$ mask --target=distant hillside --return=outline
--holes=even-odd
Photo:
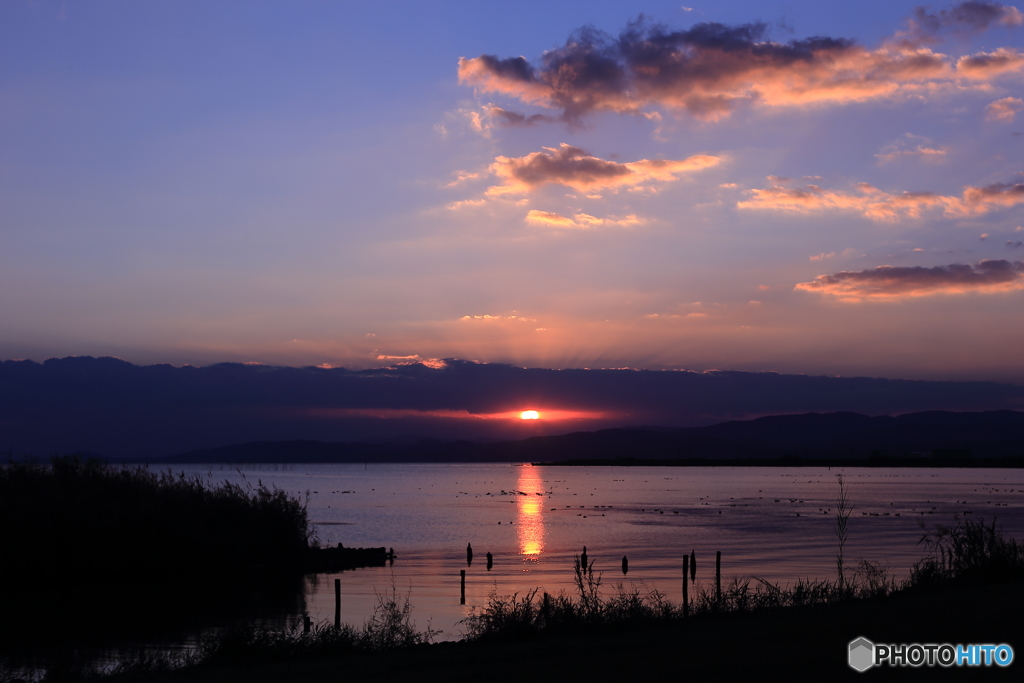
[[[867,458],[873,455],[896,457],[950,453],[977,458],[1024,457],[1024,411],[956,412],[932,411],[895,416],[870,417],[854,413],[813,413],[764,417],[747,421],[732,421],[705,427],[678,429],[622,428],[490,443],[462,441],[421,441],[411,444],[363,443],[328,443],[317,441],[261,441],[193,451],[151,461],[162,463],[244,463],[441,462],[528,462],[579,459],[669,459],[692,458],[720,459],[803,458]]]
[[[806,412],[894,415],[926,411],[995,411],[1024,409],[1024,385],[970,381],[944,381],[791,375],[768,372],[524,368],[451,359],[428,366],[420,363],[359,370],[316,367],[299,368],[229,363],[201,367],[160,365],[139,366],[114,358],[69,357],[42,362],[0,360],[0,452],[22,455],[83,452],[99,453],[113,459],[162,457],[231,444],[309,440],[346,446],[295,445],[284,452],[285,457],[348,459],[402,458],[531,459],[515,446],[482,449],[477,445],[449,446],[431,442],[405,451],[351,444],[395,443],[400,434],[443,442],[493,443],[560,434],[615,429],[630,425],[658,425],[663,436],[625,436],[619,446],[613,434],[604,434],[600,444],[579,447],[603,449],[636,448],[642,441],[657,452],[706,449],[709,456],[750,445],[746,433],[682,432],[674,439],[668,431],[703,427],[731,420],[748,420],[767,415],[799,415]],[[529,408],[568,412],[573,418],[530,421],[501,418]],[[804,441],[762,439],[754,434],[753,450],[804,448]],[[277,446],[258,446],[254,452],[268,458]],[[548,448],[540,440],[526,448]]]

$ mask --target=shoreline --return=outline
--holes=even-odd
[[[557,677],[582,677],[588,680],[639,680],[664,678],[667,669],[689,680],[722,680],[722,676],[752,677],[772,670],[809,680],[864,680],[847,664],[848,643],[863,636],[875,643],[950,643],[954,644],[1005,643],[1024,653],[1013,625],[1024,608],[1024,581],[901,593],[888,597],[809,607],[788,607],[755,612],[693,618],[680,623],[651,627],[594,629],[485,642],[442,642],[389,651],[317,657],[293,661],[201,666],[177,671],[132,674],[106,679],[114,683],[244,680],[254,682],[317,680],[343,675],[354,680],[401,681],[519,681],[538,674],[551,681]],[[993,676],[1001,667],[920,667],[916,675],[933,677]],[[871,677],[914,677],[914,667],[872,667]],[[1006,668],[1020,668],[1019,661]]]

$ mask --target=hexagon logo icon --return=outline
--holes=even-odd
[[[848,658],[849,666],[859,672],[863,672],[872,667],[874,662],[874,644],[862,636],[849,643]]]

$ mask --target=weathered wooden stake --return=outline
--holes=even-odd
[[[716,551],[716,608],[721,601],[721,551]]]
[[[683,564],[683,582],[682,586],[683,596],[683,613],[684,617],[688,617],[689,613],[688,588],[687,581],[688,583],[689,563],[689,556],[684,555]]]
[[[335,628],[340,630],[341,624],[341,581],[339,577],[334,580],[335,594]]]
[[[460,604],[466,604],[465,585],[466,579],[466,570],[460,570],[461,580],[461,595]]]
[[[303,617],[304,622],[303,623],[303,633],[309,633],[311,626],[311,617],[307,615]]]
[[[623,556],[622,563],[622,572],[624,575],[628,573],[628,560],[626,556]]]

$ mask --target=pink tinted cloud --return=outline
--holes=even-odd
[[[1024,289],[1024,263],[1001,260],[983,260],[973,265],[953,264],[928,268],[922,267],[895,267],[886,265],[863,271],[843,271],[829,275],[820,275],[811,282],[797,283],[795,290],[834,296],[844,301],[879,300],[972,292],[991,293]]]
[[[994,101],[987,106],[985,111],[987,120],[1006,122],[1012,122],[1015,118],[1016,114],[1024,108],[1024,102],[1021,98],[1007,97]]]
[[[1024,184],[995,184],[980,188],[968,187],[960,197],[942,195],[930,192],[906,192],[899,194],[887,193],[865,183],[860,183],[856,193],[828,190],[812,184],[801,188],[774,187],[750,190],[751,198],[738,203],[737,208],[744,209],[784,210],[805,213],[828,211],[844,211],[858,213],[871,220],[881,222],[896,222],[906,219],[918,219],[927,211],[937,211],[950,218],[977,216],[999,208],[1007,208],[1024,203]]]
[[[697,155],[681,160],[643,160],[627,163],[621,163],[600,159],[579,148],[564,143],[558,148],[549,148],[517,158],[498,156],[489,170],[501,179],[502,183],[487,190],[490,195],[524,193],[549,184],[563,185],[582,192],[638,186],[648,182],[666,182],[676,180],[678,174],[708,168],[721,162],[717,156]]]
[[[959,58],[956,65],[957,74],[964,78],[981,81],[986,81],[1008,73],[1020,73],[1024,67],[1024,55],[1017,50],[1006,48],[1001,48],[989,53],[980,53]]]
[[[589,27],[573,33],[564,46],[545,53],[536,65],[521,57],[503,59],[489,54],[459,60],[459,80],[479,91],[510,96],[527,103],[561,111],[560,118],[572,122],[593,111],[639,113],[647,107],[662,106],[708,120],[723,118],[740,102],[753,102],[772,107],[885,99],[967,80],[982,82],[1024,68],[1024,55],[1006,48],[956,59],[932,50],[920,36],[929,31],[904,32],[875,51],[845,39],[818,37],[779,43],[766,40],[767,24],[755,23],[733,26],[703,22],[681,32],[637,21],[629,25],[616,39]],[[1013,23],[1016,9],[968,1],[957,6],[931,23],[982,30],[994,22]],[[923,27],[929,14],[918,16],[918,24]]]
[[[530,210],[525,219],[529,224],[542,227],[569,229],[583,229],[599,227],[632,227],[643,224],[645,222],[634,214],[621,217],[613,217],[601,218],[580,212],[568,217],[556,213],[537,210]]]

